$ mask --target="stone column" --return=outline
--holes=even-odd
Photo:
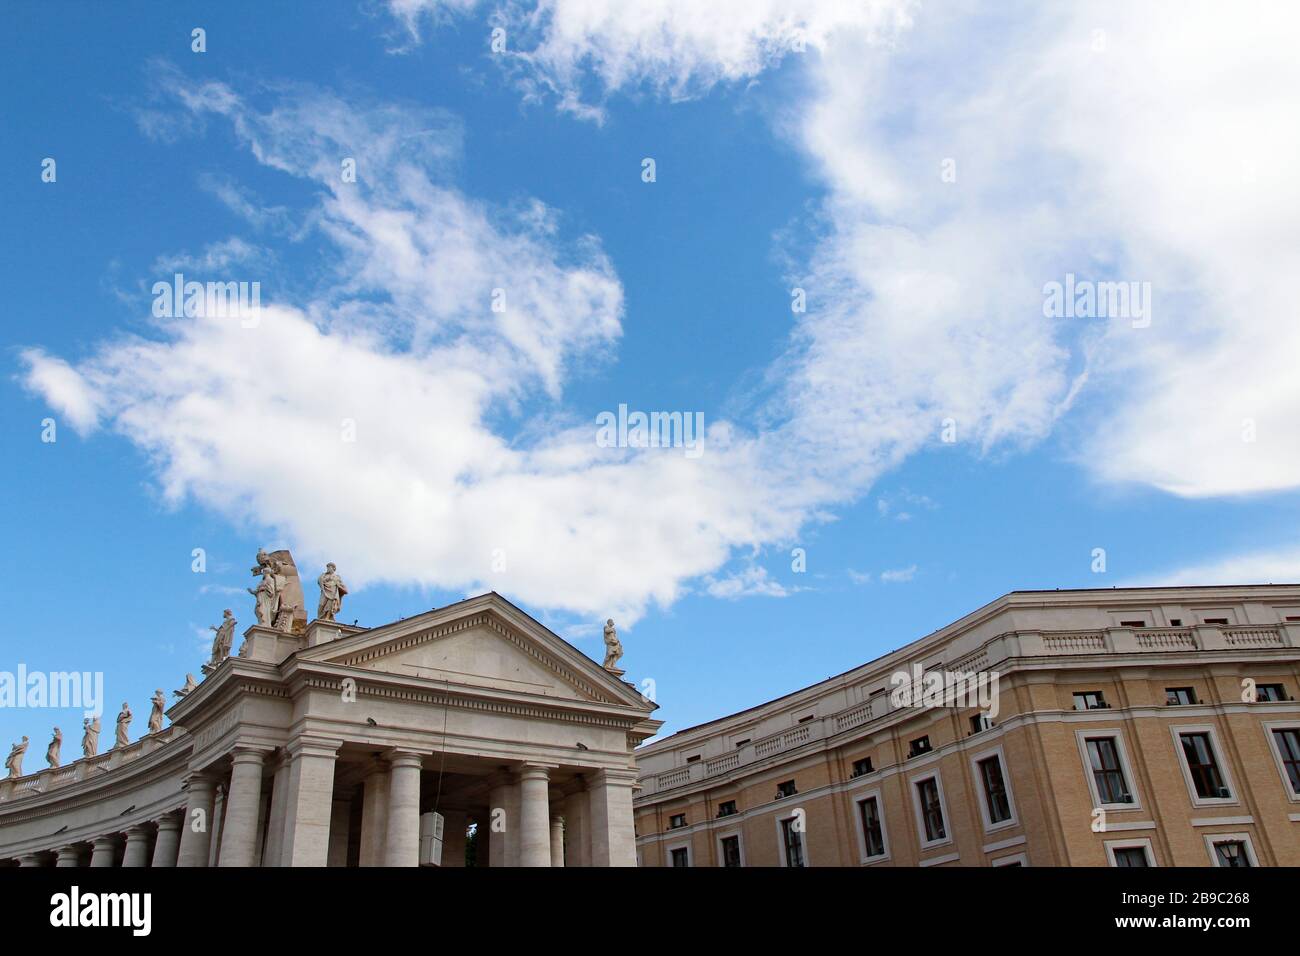
[[[42,866],[39,854],[27,854],[19,857],[19,866],[24,868],[31,867],[38,867]]]
[[[206,866],[215,867],[219,865],[220,850],[224,829],[225,812],[227,804],[228,782],[221,782],[216,785],[215,792],[211,831],[209,842],[209,854]]]
[[[550,866],[555,867],[565,867],[564,850],[565,830],[563,817],[553,813],[550,824]]]
[[[550,816],[549,803],[549,770],[544,766],[526,765],[519,772],[520,819],[519,824],[519,866],[538,867],[550,865],[551,853],[549,827]]]
[[[55,867],[81,867],[82,850],[79,845],[75,844],[59,848],[57,852]]]
[[[511,865],[509,845],[517,839],[518,823],[511,811],[515,785],[508,774],[504,773],[496,778],[489,792],[489,804],[486,826],[490,833],[488,866],[493,867],[505,867]]]
[[[265,847],[263,851],[262,866],[280,867],[286,818],[290,777],[290,762],[282,753],[274,773]]]
[[[589,822],[589,795],[580,779],[565,797],[563,805],[563,811],[565,830],[565,841],[566,867],[589,867],[591,863],[591,838]]]
[[[361,836],[359,864],[364,867],[384,866],[385,860],[389,782],[389,771],[387,762],[377,760],[365,778],[363,784]]]
[[[289,748],[291,764],[281,866],[326,866],[327,859],[336,756],[342,742],[300,738],[290,743]]]
[[[236,747],[232,756],[233,766],[223,825],[219,865],[223,867],[250,867],[256,865],[257,825],[261,805],[262,778],[265,753],[258,748]]]
[[[346,867],[350,837],[350,825],[352,806],[352,799],[345,794],[336,793],[331,810],[331,817],[329,847],[327,855],[327,867]]]
[[[166,814],[157,821],[157,831],[152,862],[152,868],[171,868],[176,867],[180,842],[181,828],[181,822],[175,814]]]
[[[205,775],[196,773],[189,776],[187,805],[181,823],[181,828],[178,867],[207,867],[210,848],[215,792],[215,782]]]
[[[116,837],[97,837],[92,842],[92,855],[90,864],[91,868],[108,868],[115,866],[116,846]]]
[[[444,824],[444,832],[441,867],[465,867],[466,841],[466,833],[468,826],[468,816],[464,811],[450,810],[443,810]]]
[[[122,867],[140,868],[148,866],[149,856],[149,831],[147,826],[143,825],[131,826],[125,833],[126,841]]]
[[[386,866],[419,866],[419,824],[420,778],[422,759],[421,754],[398,751],[389,755],[390,773],[385,862]]]
[[[602,770],[592,774],[588,786],[590,797],[590,818],[592,866],[636,866],[636,859],[632,791],[635,781],[635,772],[628,770]]]

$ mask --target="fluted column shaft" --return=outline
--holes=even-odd
[[[519,865],[526,867],[549,866],[551,862],[549,794],[549,771],[544,767],[525,765],[519,773],[520,820],[519,825]]]
[[[387,866],[417,866],[419,862],[419,815],[421,755],[414,753],[398,752],[390,755],[389,792],[385,862]]]
[[[152,868],[172,868],[177,866],[181,832],[181,820],[174,814],[167,814],[157,821],[157,831],[152,862]]]
[[[550,825],[550,866],[555,867],[564,867],[565,863],[564,858],[565,825],[562,816],[552,815]]]
[[[261,804],[262,778],[265,755],[261,750],[241,747],[234,750],[230,789],[226,803],[219,866],[226,867],[249,867],[256,864],[257,826]]]
[[[124,867],[139,868],[148,866],[149,854],[149,831],[145,825],[136,825],[125,831],[126,843],[122,865]]]
[[[212,820],[215,795],[215,782],[208,777],[193,773],[188,780],[188,796],[186,809],[182,820],[178,863],[179,867],[204,867],[208,865],[211,842]]]

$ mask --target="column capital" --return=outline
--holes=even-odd
[[[526,763],[518,768],[517,774],[519,780],[538,780],[549,781],[550,771],[557,768],[555,765],[550,765]]]
[[[111,848],[115,847],[118,841],[117,837],[113,835],[94,837],[91,841],[93,847],[97,849],[102,848]]]
[[[289,741],[285,748],[290,759],[295,759],[301,756],[327,757],[332,759],[336,758],[343,742],[336,739],[306,736],[300,736]]]
[[[231,752],[232,761],[236,764],[254,764],[260,767],[264,764],[270,749],[249,745],[237,744]]]
[[[590,784],[598,786],[625,786],[630,788],[635,786],[637,782],[637,774],[635,770],[621,769],[598,769],[590,772]]]
[[[216,780],[205,770],[196,770],[188,772],[184,780],[183,789],[195,792],[212,792],[216,785]]]
[[[148,824],[142,823],[130,826],[120,833],[129,840],[147,838],[149,834]]]
[[[424,754],[420,752],[403,750],[391,750],[384,753],[391,768],[396,769],[414,767],[419,768],[423,767]]]
[[[159,831],[172,831],[179,830],[182,822],[176,812],[170,812],[162,816],[155,821]]]

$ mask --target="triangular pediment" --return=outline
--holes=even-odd
[[[647,711],[653,708],[636,691],[495,593],[476,598],[301,651],[298,659],[332,664],[454,685],[580,702],[636,706]]]

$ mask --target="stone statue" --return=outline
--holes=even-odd
[[[279,602],[278,600],[276,576],[272,567],[269,563],[254,571],[260,571],[262,577],[257,589],[246,589],[256,598],[255,611],[258,625],[265,627],[273,627]]]
[[[61,745],[63,737],[59,728],[55,727],[53,731],[53,738],[47,749],[46,758],[48,764],[50,768],[58,768],[60,765],[60,757]]]
[[[185,685],[180,689],[173,691],[173,695],[179,698],[183,698],[197,688],[197,682],[191,672],[187,673]]]
[[[209,626],[209,629],[215,632],[212,648],[212,655],[210,663],[216,665],[229,656],[233,643],[233,631],[237,622],[233,617],[230,609],[224,609],[223,614],[223,619],[220,626]]]
[[[9,772],[9,777],[19,777],[23,775],[22,766],[22,760],[28,746],[28,736],[22,736],[21,742],[14,744],[11,752],[5,762],[5,766]]]
[[[617,664],[623,655],[623,648],[618,638],[613,619],[608,619],[604,628],[604,640],[606,648],[606,654],[603,666],[606,670],[614,671],[618,670]]]
[[[317,618],[322,621],[334,621],[337,613],[341,610],[342,597],[347,594],[348,590],[336,571],[335,563],[328,563],[325,572],[317,578],[320,591]]]
[[[148,733],[153,734],[160,733],[162,729],[166,699],[162,689],[157,689],[152,699],[152,707],[148,723]]]
[[[93,718],[85,718],[83,722],[84,726],[84,731],[82,745],[84,757],[93,757],[97,755],[99,735],[101,731],[101,719],[97,716]]]
[[[129,725],[133,717],[128,702],[124,702],[121,711],[117,717],[116,734],[114,749],[122,748],[129,745]]]

